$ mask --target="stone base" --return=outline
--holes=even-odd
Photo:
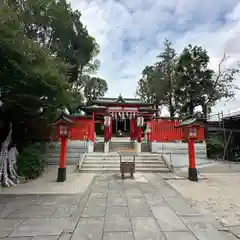
[[[135,144],[134,142],[136,152],[139,153],[141,152],[141,143],[136,141],[135,140]]]
[[[198,182],[198,176],[197,169],[195,168],[189,168],[188,171],[188,179],[192,181]]]
[[[104,152],[107,153],[109,152],[109,142],[105,142],[104,145]]]
[[[66,180],[66,168],[58,168],[58,171],[57,182],[65,182]]]
[[[87,144],[87,148],[89,154],[90,153],[94,152],[94,142],[89,141]]]

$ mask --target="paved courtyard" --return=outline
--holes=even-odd
[[[39,240],[48,239],[53,240],[57,239],[64,240],[142,240],[146,239],[151,240],[196,240],[227,239],[229,240],[238,239],[229,233],[222,231],[217,222],[213,222],[201,214],[174,189],[157,174],[149,174],[137,175],[135,180],[127,179],[123,181],[117,175],[107,174],[96,175],[92,183],[84,194],[66,195],[0,195],[0,239],[8,240],[12,239],[21,240]]]
[[[201,176],[206,178],[196,183],[186,180],[169,180],[172,186],[176,188],[183,196],[191,200],[192,204],[199,209],[206,215],[210,215],[220,222],[222,226],[228,229],[240,238],[240,192],[236,191],[236,187],[240,182],[240,174],[233,171],[239,171],[239,165],[233,164],[232,168],[229,172],[221,166],[219,170],[224,172],[222,173],[216,173],[217,169],[218,170],[216,165],[215,169],[210,167],[208,171],[215,171],[215,173],[206,173],[207,169],[203,169]],[[234,168],[238,166],[237,170]]]

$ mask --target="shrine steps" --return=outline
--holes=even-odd
[[[133,143],[130,141],[122,142],[118,141],[120,142],[112,142],[114,141],[110,142],[109,151],[112,152],[118,152],[116,151],[120,148],[133,148]]]
[[[77,165],[79,160],[84,154],[85,153],[87,152],[86,143],[83,142],[71,141],[68,142],[68,147],[66,159],[66,164],[69,165]],[[52,143],[47,146],[46,154],[44,155],[44,159],[47,165],[57,165],[59,164],[60,154],[60,143],[58,142],[54,143]]]
[[[112,152],[118,152],[116,151],[120,148],[134,148],[134,144],[132,142],[128,141],[111,141],[109,147],[109,151]],[[94,146],[94,152],[104,152],[104,142],[102,141],[98,141],[100,142],[96,142]],[[141,146],[141,151],[144,152],[151,152],[151,149],[148,143],[142,143]]]
[[[101,153],[88,153],[80,164],[79,163],[80,169],[79,167],[80,172],[119,172],[120,170],[120,161],[119,157],[116,152],[111,152],[107,154]],[[157,154],[141,153],[136,157],[136,169],[135,167],[136,172],[168,172],[170,171],[161,156],[161,155]],[[124,157],[124,159],[131,161],[131,157]]]

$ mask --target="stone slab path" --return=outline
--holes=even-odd
[[[101,174],[96,176],[87,191],[82,195],[0,195],[0,240],[56,240],[146,240],[196,240],[227,239],[229,240],[238,239],[228,233],[220,230],[215,222],[211,222],[190,205],[181,195],[168,184],[158,174],[145,174],[141,177],[136,177],[135,180],[127,179],[123,181],[117,175],[105,174]]]

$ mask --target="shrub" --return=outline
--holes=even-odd
[[[20,176],[24,176],[27,179],[35,179],[41,175],[43,173],[45,164],[43,156],[44,150],[44,144],[38,143],[34,143],[36,144],[31,144],[24,148],[20,154],[17,160],[17,171]]]
[[[212,157],[219,157],[223,155],[224,148],[224,144],[222,139],[220,137],[216,136],[211,136],[213,137],[208,138],[206,142],[208,155]]]

